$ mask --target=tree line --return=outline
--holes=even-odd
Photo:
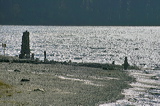
[[[159,22],[160,14],[160,7],[159,5],[160,1],[158,0],[0,0],[0,24],[19,25],[160,25],[160,20]]]

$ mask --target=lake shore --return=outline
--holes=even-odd
[[[9,106],[24,105],[26,106],[31,105],[43,105],[47,106],[52,105],[60,106],[65,105],[75,106],[80,105],[85,106],[92,105],[97,105],[116,101],[116,100],[124,98],[124,96],[122,93],[123,89],[126,89],[132,86],[128,84],[136,80],[129,76],[128,73],[120,69],[111,70],[104,68],[91,67],[90,65],[84,63],[80,65],[67,64],[57,63],[52,64],[24,63],[4,62],[0,62],[0,81],[10,85],[12,90],[4,92],[8,92],[3,94],[3,95],[0,99],[0,104]]]

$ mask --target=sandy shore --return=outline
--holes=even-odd
[[[76,106],[80,105],[84,106],[100,104],[101,103],[112,102],[116,100],[125,97],[121,93],[122,89],[130,87],[128,85],[129,81],[134,80],[125,73],[126,72],[112,70],[112,71],[105,70],[98,68],[93,68],[67,65],[57,64],[40,64],[18,63],[8,63],[0,62],[0,80],[12,86],[12,90],[8,92],[7,90],[7,95],[4,93],[0,100],[0,105],[9,106],[22,106],[20,105],[27,106]]]

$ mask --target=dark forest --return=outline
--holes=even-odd
[[[151,26],[160,25],[160,0],[0,0],[0,24],[3,25],[73,25],[80,26],[78,25],[85,26],[83,25],[98,26]]]

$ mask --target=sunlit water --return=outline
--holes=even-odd
[[[117,26],[119,27],[107,26],[51,26],[0,26],[0,43],[7,43],[6,54],[7,55],[15,56],[20,54],[21,44],[23,32],[28,31],[30,32],[30,45],[31,53],[35,53],[35,58],[40,58],[38,59],[43,60],[44,56],[43,55],[44,51],[47,51],[47,59],[51,60],[60,61],[68,61],[70,60],[76,62],[87,62],[108,63],[112,63],[112,61],[115,61],[115,64],[123,64],[124,58],[126,55],[128,58],[129,64],[139,66],[139,67],[151,70],[151,73],[154,73],[155,76],[159,76],[160,58],[160,27],[125,27]],[[3,56],[3,49],[4,48],[0,47],[0,52]],[[134,76],[134,72],[130,72],[134,77],[138,78],[141,76]],[[144,103],[139,102],[139,104],[143,104],[147,103],[143,99]],[[159,71],[152,71],[156,68]],[[144,73],[140,71],[136,72],[144,74]],[[134,93],[134,89],[133,92],[129,91],[125,91],[127,92]],[[153,101],[150,103],[154,105]],[[146,80],[155,81],[150,79]],[[157,98],[159,101],[159,97],[154,97]],[[160,102],[156,101],[156,104]],[[160,82],[159,78],[157,81]],[[145,91],[146,92],[147,88]],[[141,97],[144,98],[146,97]]]

